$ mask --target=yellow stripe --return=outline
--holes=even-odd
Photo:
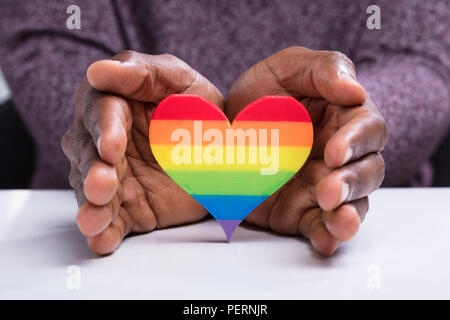
[[[266,154],[270,163],[262,163],[258,151],[258,147],[245,147],[242,154],[242,149],[240,155],[245,154],[245,159],[241,158],[245,163],[243,164],[237,163],[238,146],[231,147],[234,153],[234,158],[231,157],[231,150],[221,147],[223,155],[222,158],[222,164],[215,163],[207,164],[208,158],[204,158],[207,145],[203,146],[201,150],[199,146],[186,146],[182,151],[180,146],[174,151],[175,146],[171,145],[152,145],[151,147],[156,159],[163,169],[168,170],[184,170],[215,171],[260,171],[261,168],[269,168],[271,165],[279,171],[292,171],[297,172],[304,163],[309,155],[311,148],[307,147],[292,147],[288,146],[274,147],[268,147]],[[253,161],[256,157],[256,163],[250,163],[250,157],[249,150],[253,155]],[[276,163],[276,152],[278,152],[278,163]],[[227,154],[229,158],[227,162]]]

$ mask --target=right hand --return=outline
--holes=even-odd
[[[284,234],[295,236],[303,236],[309,239],[314,249],[322,255],[329,256],[336,251],[341,241],[348,241],[356,234],[368,210],[368,196],[380,186],[384,177],[384,161],[380,153],[387,141],[387,129],[385,121],[377,107],[356,79],[356,69],[348,57],[337,52],[312,50],[302,47],[290,47],[262,60],[242,74],[233,84],[226,99],[226,113],[230,120],[250,102],[267,95],[293,96],[303,104],[310,114],[314,129],[314,143],[308,159],[300,170],[283,186],[269,197],[246,218],[247,222]]]
[[[223,98],[219,90],[200,74],[176,57],[169,55],[148,55],[125,50],[109,60],[98,61],[92,64],[87,71],[87,82],[79,86],[75,100],[75,114],[74,121],[62,139],[62,147],[71,164],[70,183],[75,191],[79,207],[77,218],[77,224],[81,232],[87,237],[90,248],[97,254],[107,254],[113,252],[129,232],[147,232],[160,228],[198,221],[207,215],[207,211],[171,179],[165,173],[157,163],[149,146],[148,131],[150,118],[157,104],[171,94],[194,94],[204,97],[223,109]]]

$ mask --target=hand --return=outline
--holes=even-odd
[[[290,95],[298,99],[307,109],[310,114],[314,128],[314,144],[309,158],[303,167],[291,180],[254,210],[245,221],[288,235],[301,235],[309,239],[314,249],[323,255],[329,256],[338,248],[340,241],[347,241],[355,235],[368,209],[368,195],[379,187],[384,177],[384,161],[379,152],[383,149],[387,139],[387,128],[384,120],[376,106],[357,81],[353,64],[345,55],[335,52],[310,50],[302,47],[293,47],[281,51],[260,62],[248,70],[235,81],[227,97],[225,111],[231,121],[244,106],[265,95]]]
[[[129,51],[124,51],[109,60],[96,61],[87,70],[87,82],[78,88],[75,101],[76,106],[74,122],[63,137],[62,147],[71,164],[70,182],[75,191],[79,206],[77,221],[78,227],[87,238],[90,247],[96,254],[107,254],[112,252],[118,247],[124,236],[131,232],[146,232],[156,229],[200,220],[207,214],[206,210],[167,176],[157,163],[149,146],[148,133],[149,121],[156,105],[169,94],[197,94],[223,108],[223,98],[218,89],[197,72],[180,60],[170,55],[162,55],[152,56]]]

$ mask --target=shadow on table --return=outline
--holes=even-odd
[[[53,226],[52,233],[34,237],[7,242],[3,242],[0,246],[0,252],[8,252],[8,256],[4,258],[0,265],[4,265],[6,263],[18,266],[22,265],[31,264],[37,267],[41,266],[59,266],[82,265],[84,261],[98,257],[89,249],[85,237],[80,233],[75,224],[61,225]]]
[[[12,270],[16,277],[20,277],[22,281],[17,282],[12,279],[2,284],[3,289],[16,289],[21,286],[29,287],[30,282],[34,285],[45,283],[48,279],[42,278],[36,279],[35,275],[30,270],[40,274],[39,269],[53,275],[52,270],[57,269],[58,276],[66,276],[63,270],[72,265],[83,266],[83,264],[99,257],[92,252],[88,246],[85,238],[79,231],[74,223],[49,225],[49,234],[45,234],[35,237],[4,242],[0,246],[0,252],[6,253],[0,261],[0,270]],[[293,252],[288,261],[279,261],[281,265],[290,264],[310,268],[326,268],[334,265],[342,252],[338,252],[331,258],[322,257],[313,250],[306,239],[298,238],[299,246],[298,251]],[[220,233],[213,239],[207,234],[195,233],[188,236],[183,233],[177,232],[176,227],[165,230],[174,231],[170,233],[165,232],[163,237],[155,236],[157,242],[169,244],[184,243],[212,243],[225,244],[224,235]],[[268,241],[264,235],[268,233],[277,237],[274,241],[279,241],[287,237],[247,224],[242,224],[242,228],[253,232],[241,232],[233,239],[233,243],[255,243],[264,238]],[[139,235],[134,235],[126,238],[133,238]],[[120,247],[115,254],[120,254]],[[145,245],[145,240],[140,245]]]
[[[84,263],[97,257],[89,248],[85,239],[78,230],[75,224],[49,226],[51,233],[28,238],[9,241],[3,241],[0,245],[0,250],[3,254],[0,260],[0,297],[3,290],[10,292],[24,290],[28,291],[38,287],[45,287],[56,279],[60,279],[56,282],[64,288],[66,284],[67,275],[66,272],[68,267],[72,265],[83,266]]]
[[[177,232],[177,229],[185,227],[194,227],[198,224],[215,221],[212,217],[207,217],[197,222],[174,226],[160,230],[151,231],[157,238],[159,242],[170,243],[208,243],[227,244],[226,236],[221,228],[217,223],[216,230],[208,233],[196,232]],[[260,231],[258,232],[246,232],[244,233],[236,231],[233,236],[231,242],[235,243],[256,242],[260,240],[265,233],[276,234],[272,232],[255,226],[250,225],[243,221],[238,228],[242,228],[253,231]],[[126,237],[129,238],[138,237],[142,234],[132,234]],[[157,234],[161,231],[164,231],[164,235],[161,237]]]
[[[301,236],[296,237],[299,243],[299,246],[304,246],[308,248],[309,256],[310,259],[301,261],[302,265],[305,265],[309,261],[311,265],[318,266],[326,266],[326,267],[330,266],[334,263],[333,259],[337,259],[336,257],[340,256],[344,251],[345,253],[345,248],[339,248],[332,257],[326,257],[319,254],[313,249],[309,240]],[[270,230],[263,229],[259,227],[247,223],[243,223],[242,227],[248,230],[263,232],[270,234],[279,238],[292,238],[292,236],[284,235],[279,234]]]
[[[180,244],[184,243],[201,244],[207,244],[228,245],[223,231],[219,227],[211,233],[191,232],[177,232],[177,228],[188,227],[195,227],[195,223],[182,226],[177,226],[165,229],[161,237],[158,230],[152,232],[152,241],[163,244]],[[346,250],[345,246],[341,248],[331,257],[325,257],[317,253],[312,247],[308,239],[301,237],[297,237],[298,245],[298,251],[293,252],[289,261],[280,261],[281,264],[286,263],[291,263],[300,267],[322,267],[327,268],[336,264],[342,255]],[[246,232],[236,232],[231,240],[231,244],[237,244],[254,243],[272,241],[281,241],[294,238],[292,236],[284,235],[243,222],[239,227],[246,230]],[[202,223],[215,220],[208,217],[197,223]],[[127,237],[125,240],[141,236],[140,234],[134,234]],[[271,236],[272,240],[268,240],[267,235]]]

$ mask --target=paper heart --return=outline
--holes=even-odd
[[[223,112],[210,101],[195,95],[171,95],[160,103],[155,110],[150,121],[149,134],[150,146],[158,163],[172,179],[210,212],[223,228],[228,241],[239,224],[251,211],[289,180],[303,165],[309,155],[313,141],[313,127],[308,113],[301,103],[291,97],[281,96],[266,96],[255,101],[244,108],[235,118],[231,125]]]

